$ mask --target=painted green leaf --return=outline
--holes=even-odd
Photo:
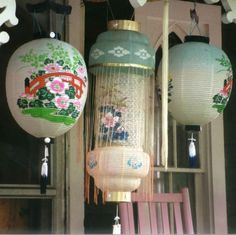
[[[75,97],[76,92],[74,87],[70,86],[68,90],[64,91],[66,92],[64,93],[68,95],[70,99],[74,99]]]
[[[26,109],[21,112],[26,115],[31,115],[32,117],[45,119],[51,122],[56,123],[63,123],[66,125],[71,125],[75,123],[75,119],[74,118],[57,115],[55,115],[55,113],[57,110],[58,109],[48,108],[34,108],[30,109]]]
[[[17,105],[21,108],[23,108],[23,109],[28,107],[28,101],[25,99],[21,99],[20,97],[17,101]]]

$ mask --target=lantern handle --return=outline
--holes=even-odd
[[[193,32],[195,28],[197,28],[200,35],[201,35],[201,32],[198,23],[199,25],[199,17],[197,13],[197,9],[196,11],[197,5],[196,0],[195,0],[193,4],[194,5],[193,9],[190,9],[190,20],[191,18],[190,30],[189,34],[190,36]]]

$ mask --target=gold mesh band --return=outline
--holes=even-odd
[[[108,22],[108,30],[128,30],[133,31],[140,32],[140,24],[138,22],[129,20],[113,20]]]

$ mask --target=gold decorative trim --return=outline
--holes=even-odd
[[[107,192],[106,195],[106,199],[105,197],[106,202],[131,202],[131,192]]]
[[[142,69],[147,70],[153,70],[154,72],[154,68],[147,66],[137,64],[125,63],[102,63],[98,64],[90,65],[89,68],[102,67],[129,67]]]
[[[126,30],[140,32],[140,24],[138,22],[129,20],[113,20],[108,22],[108,27],[107,25],[108,30]]]

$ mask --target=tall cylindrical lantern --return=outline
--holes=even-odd
[[[187,36],[184,43],[175,46],[169,49],[169,103],[168,108],[175,120],[184,125],[195,125],[200,126],[208,123],[215,119],[221,113],[222,113],[229,99],[232,88],[233,78],[232,71],[232,67],[228,57],[222,50],[213,46],[208,43],[208,38],[197,36]],[[159,76],[161,72],[161,67],[159,70]]]
[[[154,64],[154,50],[150,45],[147,37],[139,32],[139,23],[132,21],[125,21],[111,21],[108,25],[109,30],[99,35],[96,42],[91,48],[89,60],[89,70],[92,75],[92,79],[95,87],[94,92],[93,122],[91,125],[92,131],[92,135],[90,143],[90,149],[87,156],[87,171],[94,179],[96,186],[105,193],[107,201],[126,201],[130,200],[130,192],[138,188],[143,177],[148,175],[150,164],[150,159],[153,154],[153,124]]]

